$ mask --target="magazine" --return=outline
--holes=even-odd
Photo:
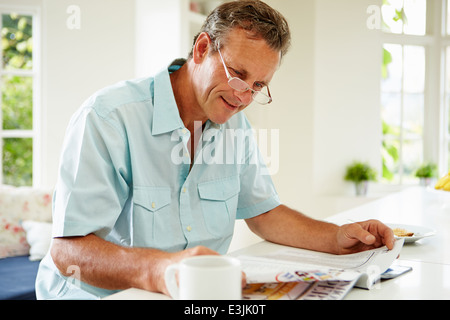
[[[243,291],[243,299],[342,299],[352,287],[357,287],[367,289],[371,289],[378,284],[381,274],[388,269],[398,256],[405,240],[400,239],[395,242],[394,248],[390,250],[384,247],[348,255],[336,255],[301,249],[285,247],[268,254],[256,256],[241,255],[236,257],[241,261],[243,271],[246,273],[248,286]]]

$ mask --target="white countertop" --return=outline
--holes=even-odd
[[[371,290],[366,290],[355,288],[347,295],[346,299],[362,300],[391,299],[405,300],[450,299],[450,192],[437,191],[421,187],[415,187],[399,192],[330,217],[327,221],[339,224],[344,224],[350,221],[361,221],[369,219],[378,219],[386,223],[395,223],[428,227],[436,231],[436,235],[422,239],[414,243],[404,245],[399,258],[395,263],[400,265],[411,266],[413,270],[397,278],[381,282],[377,287]],[[128,289],[106,298],[110,300],[117,299],[170,299],[167,296],[136,289]],[[275,249],[279,246],[266,242],[262,242],[240,250],[235,254],[259,255]]]

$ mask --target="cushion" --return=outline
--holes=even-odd
[[[30,247],[29,251],[30,257],[29,256],[30,261],[37,261],[42,260],[48,251],[49,250],[52,237],[52,223],[39,222],[27,220],[22,223],[23,228],[26,233],[26,239]]]
[[[20,256],[4,259],[0,259],[0,300],[32,300],[36,299],[35,290],[35,283],[39,265],[39,261],[29,261],[28,256]]]
[[[29,187],[16,187],[5,185],[0,185],[0,258],[19,256],[28,254],[30,247],[27,242],[25,230],[22,227],[22,221],[27,220],[43,222],[51,222],[52,218],[52,204],[51,190]]]
[[[52,222],[52,195],[51,190],[47,189],[34,188],[30,187],[15,187],[2,185],[0,188],[0,216],[17,221],[29,220],[47,222]]]
[[[0,216],[0,259],[3,258],[18,256],[27,255],[29,251],[30,247],[26,239],[26,234],[19,221],[14,220]]]

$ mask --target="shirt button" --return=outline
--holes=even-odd
[[[190,232],[192,231],[192,227],[191,226],[187,226],[186,229],[189,233]]]
[[[156,206],[155,202],[152,202],[151,207],[154,209]]]
[[[187,191],[186,187],[185,189],[184,187],[182,190],[183,193],[186,193]]]
[[[187,130],[186,129],[182,129],[182,133],[183,135],[187,134]]]

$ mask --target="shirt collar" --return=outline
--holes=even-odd
[[[157,135],[173,131],[177,129],[184,128],[184,125],[180,117],[178,108],[174,97],[169,74],[170,69],[166,69],[158,73],[154,78],[152,97],[153,96],[154,109],[152,127],[152,135]]]

